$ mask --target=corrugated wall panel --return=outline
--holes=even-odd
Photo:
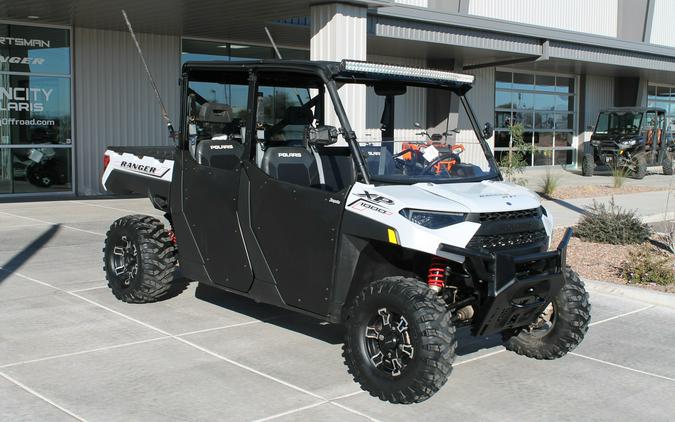
[[[617,37],[618,0],[567,0],[563,1],[557,0],[510,0],[506,1],[486,0],[470,0],[468,14],[561,29],[613,37]],[[672,3],[672,0],[658,0],[661,2]]]
[[[400,141],[422,140],[421,136],[415,135],[421,130],[414,128],[414,123],[418,122],[424,125],[426,117],[426,90],[421,88],[408,88],[406,95],[402,97],[397,97],[395,108],[395,117],[396,127],[394,133],[395,140]],[[380,129],[381,125],[380,121],[384,105],[383,97],[377,97],[371,87],[367,90],[366,113],[366,139],[380,140],[381,136]],[[368,54],[368,60],[373,62],[420,67],[426,67],[426,60],[422,58],[401,57],[387,56]]]
[[[495,73],[494,68],[483,68],[466,72],[475,76],[475,82],[473,87],[467,94],[467,98],[473,110],[480,125],[489,122],[494,125],[494,100]],[[484,169],[488,166],[482,150],[471,127],[468,117],[460,104],[459,121],[459,127],[461,131],[457,136],[457,143],[464,144],[466,149],[463,155],[463,161],[482,166]],[[493,147],[494,137],[487,141]]]
[[[160,109],[137,52],[128,33],[80,28],[74,28],[75,129],[77,189],[78,195],[94,195],[100,193],[99,180],[102,164],[102,155],[107,145],[127,145],[142,146],[168,145],[166,128],[161,118]],[[180,38],[176,36],[138,34],[139,41],[172,120],[177,126],[179,114]]]
[[[584,143],[589,141],[599,113],[603,109],[614,106],[614,86],[615,82],[613,77],[590,75],[586,75],[585,96],[584,127],[579,127],[579,134],[578,147],[580,152],[584,151]]]
[[[673,47],[675,47],[675,31],[673,31],[672,27],[675,20],[675,1],[671,0],[654,0],[654,11],[649,42],[653,44],[658,44]]]
[[[542,55],[542,48],[539,40],[505,34],[454,27],[430,23],[414,21],[404,21],[400,19],[381,16],[370,16],[368,22],[368,33],[381,37],[411,40],[433,43],[464,46],[474,48],[537,55]]]
[[[603,109],[608,108],[613,106],[614,96],[614,77],[587,75],[585,87],[585,107],[584,118],[586,127],[579,128],[582,132],[587,130],[588,126],[594,126],[596,122],[599,112]]]
[[[311,6],[311,25],[310,56],[311,60],[332,60],[339,61],[345,59],[365,60],[367,47],[367,8],[346,4],[333,3]],[[365,87],[354,85],[345,85],[339,89],[339,93],[353,130],[359,136],[363,136],[365,132],[365,100],[366,94]],[[332,113],[328,113],[326,120],[327,124],[339,126],[336,116]],[[332,110],[331,105],[326,110]]]
[[[549,54],[551,58],[559,58],[571,60],[595,63],[600,63],[619,66],[631,67],[675,72],[675,59],[673,58],[642,53],[638,51],[619,50],[600,47],[581,45],[563,42],[551,41],[550,44]]]
[[[395,3],[414,6],[423,7],[428,7],[428,0],[395,0]]]

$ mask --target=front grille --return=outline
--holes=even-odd
[[[509,233],[490,235],[477,235],[472,238],[467,245],[467,248],[477,250],[485,249],[490,251],[508,248],[516,248],[528,246],[543,242],[547,239],[546,230],[542,229],[537,231]]]
[[[510,220],[517,219],[540,217],[540,212],[539,208],[530,209],[513,211],[500,212],[480,213],[479,217],[481,222]]]

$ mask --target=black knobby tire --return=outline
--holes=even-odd
[[[646,158],[642,155],[635,157],[633,162],[634,170],[633,174],[634,178],[640,180],[644,178],[647,174],[647,165]]]
[[[593,154],[586,154],[583,156],[582,163],[582,175],[587,177],[591,177],[593,175],[595,166]]]
[[[565,276],[565,284],[553,301],[553,324],[549,331],[542,336],[537,336],[524,329],[517,335],[507,338],[505,344],[506,349],[527,357],[544,360],[548,360],[560,358],[577,347],[583,339],[588,329],[591,306],[583,283],[579,277],[571,268],[567,267],[564,272]]]
[[[674,175],[673,160],[669,153],[667,153],[665,158],[664,158],[662,163],[663,173],[665,175]]]
[[[445,303],[423,283],[417,279],[401,277],[388,277],[369,284],[354,298],[347,312],[345,342],[343,348],[343,356],[349,372],[357,383],[372,395],[386,401],[406,404],[420,402],[429,398],[443,386],[451,372],[456,348],[455,329]],[[401,370],[399,376],[394,376],[382,369],[377,367],[371,359],[368,341],[374,341],[366,337],[366,332],[373,315],[377,315],[383,307],[406,318],[410,344],[413,348],[412,356]]]
[[[154,217],[139,215],[129,215],[116,220],[111,226],[106,235],[104,250],[104,269],[109,286],[114,294],[119,300],[130,303],[146,303],[158,301],[173,293],[181,292],[186,286],[185,280],[176,277],[177,263],[177,250],[163,224]],[[125,268],[119,269],[124,264]]]

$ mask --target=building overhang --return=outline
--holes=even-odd
[[[371,10],[369,14],[369,33],[376,38],[403,40],[454,47],[454,51],[466,52],[466,56],[461,56],[464,66],[494,65],[500,61],[538,61],[537,66],[545,66],[544,61],[569,66],[572,61],[577,67],[586,65],[588,69],[613,69],[617,72],[636,74],[642,72],[675,72],[675,48],[621,40],[615,38],[543,27],[463,14],[451,13],[410,6],[391,6]]]

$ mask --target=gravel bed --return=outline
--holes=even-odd
[[[668,190],[668,187],[654,186],[635,186],[625,185],[620,188],[614,188],[610,186],[598,185],[586,185],[584,186],[565,186],[557,188],[552,195],[547,195],[547,197],[554,199],[563,199],[583,198],[609,196],[634,193],[656,191]],[[541,192],[537,192],[541,195],[544,196]]]
[[[584,278],[611,282],[626,285],[633,285],[665,292],[675,293],[675,285],[661,286],[653,283],[647,284],[639,284],[629,283],[621,277],[619,269],[628,256],[629,252],[642,246],[640,245],[614,245],[589,242],[573,237],[570,241],[567,251],[567,263]],[[565,229],[556,229],[553,234],[552,247],[558,246]],[[671,259],[675,269],[675,258],[671,254]]]

